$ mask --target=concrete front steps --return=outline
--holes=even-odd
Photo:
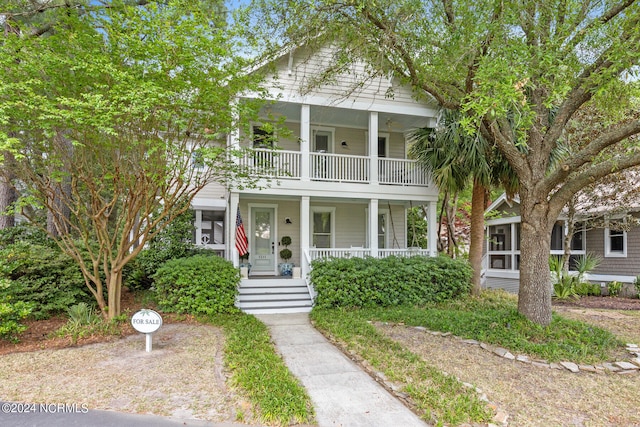
[[[246,313],[255,314],[305,313],[311,311],[312,305],[312,300],[304,279],[296,279],[276,277],[267,279],[242,279],[240,287],[238,300],[236,302],[236,306]]]

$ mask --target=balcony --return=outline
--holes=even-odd
[[[303,162],[303,153],[299,151],[260,149],[251,149],[239,162],[240,166],[252,176],[285,180],[321,181],[366,184],[376,183],[386,185],[430,187],[428,174],[422,170],[415,160],[384,158],[377,158],[377,174],[372,173],[372,158],[367,156],[350,155],[314,152],[308,153],[308,162]],[[303,163],[309,165],[304,168]]]

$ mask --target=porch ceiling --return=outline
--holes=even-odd
[[[353,127],[365,129],[368,127],[368,111],[362,110],[320,106],[311,106],[311,123],[317,125],[326,125],[340,127]],[[379,132],[406,132],[421,127],[428,127],[433,119],[429,117],[400,114],[386,113],[379,113]],[[281,102],[274,102],[276,103],[266,105],[263,109],[263,116],[266,117],[272,115],[276,117],[285,116],[288,121],[299,122],[301,114],[300,104]]]

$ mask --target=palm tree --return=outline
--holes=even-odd
[[[502,185],[508,195],[513,195],[517,191],[518,181],[502,155],[478,133],[470,134],[461,125],[461,114],[456,111],[443,109],[437,129],[423,128],[415,130],[409,137],[411,143],[410,154],[427,170],[432,173],[435,182],[441,190],[450,193],[455,193],[464,189],[472,182],[472,193],[469,259],[473,269],[472,284],[472,293],[477,295],[480,291],[484,234],[484,211],[487,207],[488,193],[493,186]]]

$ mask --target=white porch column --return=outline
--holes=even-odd
[[[378,112],[371,111],[373,112],[369,112],[368,131],[369,138],[368,145],[368,149],[370,160],[370,184],[377,184],[379,180],[378,175]],[[376,212],[376,219],[377,217],[377,209]]]
[[[305,257],[304,252],[308,250],[310,246],[310,196],[302,196],[300,202],[300,230],[301,272],[303,278],[305,278],[308,271],[307,260]]]
[[[232,102],[232,121],[234,125],[233,129],[228,135],[228,144],[231,148],[238,149],[240,146],[240,121],[238,112],[237,108],[239,101],[237,98]]]
[[[437,245],[438,237],[437,232],[438,228],[437,223],[437,201],[430,201],[428,207],[428,243],[429,255],[433,257],[438,255],[437,249]]]
[[[378,199],[371,199],[369,202],[369,207],[368,212],[369,216],[368,220],[369,226],[369,239],[370,253],[372,257],[377,258],[378,256],[378,207],[379,203]]]
[[[235,231],[235,226],[237,211],[239,203],[239,193],[231,192],[229,199],[229,206],[227,210],[227,240],[226,240],[228,249],[227,252],[227,258],[232,261],[235,267],[239,267],[239,255],[236,248]]]
[[[197,209],[196,211],[195,209],[195,220],[194,224],[195,228],[195,244],[199,246],[202,242],[202,211],[201,209]]]
[[[310,105],[304,104],[301,107],[300,136],[301,166],[301,181],[310,181]]]

